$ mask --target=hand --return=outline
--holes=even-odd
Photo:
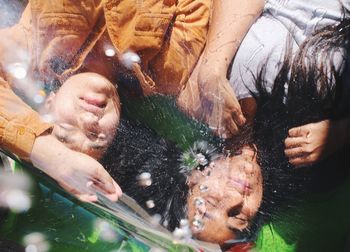
[[[312,123],[298,127],[293,128],[288,131],[288,136],[285,140],[285,155],[289,158],[289,162],[297,167],[303,166],[310,165],[323,159],[333,152],[342,145],[340,142],[336,143],[339,139],[336,139],[338,134],[337,128],[333,126],[331,120],[326,120],[315,123]]]
[[[237,134],[240,126],[244,124],[246,120],[242,113],[240,105],[233,90],[224,74],[217,74],[206,67],[202,67],[199,73],[198,78],[199,94],[201,102],[202,114],[202,118],[216,134],[224,138],[228,138]]]
[[[51,135],[47,135],[43,136],[39,136],[35,141],[30,158],[34,166],[35,166],[53,178],[66,190],[78,198],[83,201],[97,201],[96,191],[97,191],[105,194],[110,200],[115,201],[121,196],[122,192],[120,188],[105,170],[102,165],[92,158],[82,153],[70,150],[54,137]]]

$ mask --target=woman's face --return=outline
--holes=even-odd
[[[85,153],[97,159],[101,157],[114,138],[119,122],[120,115],[119,100],[114,86],[108,80],[101,76],[93,73],[84,73],[75,75],[67,80],[60,88],[56,94],[50,96],[47,101],[47,105],[54,118],[55,125],[52,133],[61,141],[67,145],[71,149]]]
[[[190,222],[192,233],[199,239],[206,241],[222,244],[228,240],[235,239],[237,232],[242,231],[249,227],[250,222],[255,216],[260,206],[262,199],[262,179],[261,170],[256,161],[249,160],[242,156],[236,156],[234,157],[222,158],[214,162],[202,171],[194,171],[189,179],[189,196],[187,201],[188,211],[188,218]]]

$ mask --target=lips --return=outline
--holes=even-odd
[[[229,179],[229,183],[239,192],[244,195],[246,195],[250,193],[251,189],[250,184],[245,180],[235,177],[234,178],[230,177]]]
[[[81,102],[80,103],[80,107],[81,105],[82,109],[88,112],[92,113],[96,115],[99,115],[103,113],[104,109],[106,106],[106,101],[105,97],[99,96],[101,97],[95,96],[85,96],[80,98]]]

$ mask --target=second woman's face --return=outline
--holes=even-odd
[[[115,88],[108,80],[101,76],[93,73],[82,73],[74,76],[68,79],[51,99],[51,103],[50,110],[54,118],[55,125],[53,133],[56,137],[70,148],[87,154],[97,159],[101,157],[114,138],[119,122],[120,113],[119,108],[119,99],[116,93]]]
[[[224,158],[218,160],[203,171],[194,171],[190,179],[190,191],[187,203],[188,209],[188,216],[193,234],[199,239],[221,244],[228,240],[235,239],[237,233],[249,227],[251,221],[256,215],[262,200],[262,177],[260,168],[256,163],[241,156]]]

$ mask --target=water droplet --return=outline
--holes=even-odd
[[[183,227],[188,227],[189,226],[189,222],[188,219],[181,219],[180,221],[180,225],[181,229]]]
[[[204,205],[205,203],[205,201],[201,198],[197,198],[194,200],[194,204],[196,208],[198,208]]]
[[[38,252],[38,250],[36,246],[32,244],[28,245],[25,249],[25,252]]]
[[[116,53],[114,49],[113,48],[109,48],[105,50],[105,54],[107,57],[111,57],[115,56]]]
[[[168,227],[169,223],[168,220],[164,220],[163,222],[163,226],[166,227]]]
[[[154,214],[151,218],[151,225],[155,226],[159,225],[159,224],[161,220],[161,215],[159,214]]]
[[[24,245],[26,246],[25,251],[28,252],[45,252],[49,251],[50,247],[50,244],[46,241],[46,237],[41,233],[37,232],[34,232],[27,235],[23,238]]]
[[[206,185],[200,185],[199,188],[201,192],[207,192],[208,190],[208,186]]]
[[[21,190],[15,189],[13,189],[6,192],[5,200],[8,206],[12,211],[17,212],[22,212],[26,211],[30,208],[31,204],[31,201],[27,193]]]
[[[9,64],[8,69],[9,72],[14,78],[19,79],[24,79],[26,77],[27,73],[27,67],[22,63],[15,63],[10,65]]]
[[[151,178],[151,174],[148,172],[144,172],[139,175],[139,179],[150,179]]]
[[[141,174],[137,176],[138,184],[141,186],[146,187],[151,185],[152,183],[151,174],[147,172],[145,172],[141,173]]]
[[[126,68],[131,69],[134,63],[140,63],[141,61],[140,57],[136,53],[132,52],[129,51],[124,53],[121,58],[121,61]]]
[[[49,114],[45,114],[41,115],[41,118],[44,122],[49,123],[54,123],[54,119],[53,115],[48,113]]]
[[[196,153],[196,159],[198,163],[202,166],[206,166],[208,164],[208,160],[206,158],[202,153],[198,153],[197,155]]]
[[[204,226],[204,224],[202,218],[198,217],[200,216],[195,216],[192,222],[192,226],[195,232],[198,232],[202,230]]]
[[[99,219],[97,219],[95,223],[95,228],[100,231],[100,238],[105,241],[110,242],[114,242],[118,241],[118,235],[109,222]]]
[[[147,208],[151,208],[150,209],[155,207],[155,204],[153,200],[149,200],[145,202],[147,203],[146,204]]]
[[[35,103],[40,104],[44,102],[45,99],[46,98],[38,94],[36,95],[35,95],[33,99]]]
[[[175,228],[175,231],[174,229],[173,234],[176,238],[181,239],[183,238],[184,234],[183,229],[181,228]]]

